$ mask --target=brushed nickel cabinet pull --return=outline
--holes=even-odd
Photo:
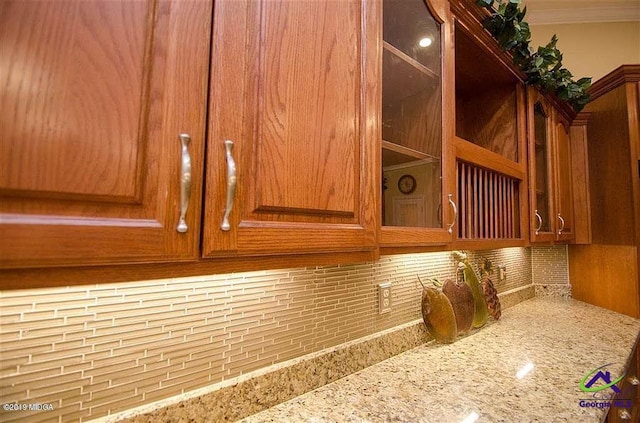
[[[632,416],[630,412],[626,409],[619,409],[618,411],[618,415],[621,420],[631,420]]]
[[[234,143],[230,140],[225,140],[224,142],[226,151],[227,171],[227,191],[226,206],[221,227],[222,231],[229,231],[230,229],[229,216],[232,211],[236,188],[237,179],[236,172],[236,165],[232,155],[232,152]]]
[[[185,233],[189,230],[185,219],[190,199],[192,174],[191,167],[191,157],[188,148],[191,141],[190,135],[186,134],[180,134],[179,136],[182,150],[181,157],[181,170],[180,174],[181,188],[181,194],[180,198],[181,202],[181,206],[179,222],[177,226],[177,231],[180,233]]]
[[[457,207],[455,203],[452,199],[452,194],[448,194],[448,200],[454,212],[453,222],[448,225],[447,233],[452,234],[453,232],[453,227],[454,227],[457,220],[458,212]]]
[[[560,228],[558,231],[558,235],[562,235],[565,225],[565,221],[561,215],[559,212],[557,216],[561,223],[561,227]]]
[[[631,376],[627,378],[627,380],[629,383],[630,384],[636,386],[640,385],[640,379],[636,376]]]
[[[541,215],[539,213],[537,209],[535,211],[535,215],[538,221],[538,225],[535,231],[535,235],[538,235],[542,227],[543,223],[543,219]]]

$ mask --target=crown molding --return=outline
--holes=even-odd
[[[592,84],[588,91],[591,97],[591,101],[622,85],[630,82],[635,83],[640,82],[640,65],[622,65]]]
[[[569,2],[556,0],[551,2],[547,1],[534,1],[530,0],[525,2],[527,6],[527,10],[526,21],[532,25],[560,24],[583,23],[618,22],[640,21],[640,2],[616,1],[606,2],[606,6],[603,6],[603,2],[581,1],[573,1]]]

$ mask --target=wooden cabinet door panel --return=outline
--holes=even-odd
[[[281,1],[262,3],[263,22],[260,35],[261,54],[256,84],[258,107],[256,114],[253,169],[255,183],[251,207],[255,212],[274,212],[283,214],[312,213],[328,216],[337,215],[354,218],[357,212],[356,208],[359,170],[356,165],[361,153],[359,136],[360,106],[360,44],[358,2],[348,2],[344,5],[318,1],[306,2]]]
[[[0,233],[2,248],[0,265],[4,267],[66,265],[192,258],[197,256],[199,236],[199,215],[206,101],[211,2],[106,0],[87,2],[78,0],[61,2],[3,2],[0,18],[0,40],[3,52],[0,74]],[[181,146],[179,136],[182,132],[191,134],[191,200],[187,217],[188,233],[177,233],[176,228],[180,212]]]
[[[574,217],[571,163],[571,157],[569,131],[568,123],[564,121],[561,117],[557,116],[554,124],[555,128],[556,172],[556,179],[555,183],[557,200],[555,202],[557,206],[555,211],[557,220],[556,225],[556,240],[560,241],[573,239],[573,229]]]
[[[223,1],[217,2],[214,17],[207,181],[205,214],[204,254],[275,254],[287,252],[361,250],[375,248],[374,195],[373,182],[377,176],[374,165],[378,115],[376,107],[378,88],[372,82],[379,67],[376,63],[379,53],[365,41],[378,27],[374,1],[347,0],[338,2],[312,1]],[[237,184],[228,232],[220,228],[227,202],[227,163],[224,146],[225,139],[234,141],[233,154],[237,172]]]
[[[81,198],[89,201],[107,197],[110,201],[134,202],[139,199],[140,169],[136,168],[140,147],[135,141],[146,114],[140,113],[147,94],[141,91],[148,69],[144,65],[146,43],[144,22],[150,11],[147,2],[131,2],[130,6],[115,2],[21,2],[8,4],[3,16],[3,53],[9,58],[5,72],[2,97],[3,111],[3,128],[1,185],[4,191],[47,198]],[[131,30],[122,35],[123,28],[130,26]]]

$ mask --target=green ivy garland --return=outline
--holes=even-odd
[[[527,83],[540,87],[543,91],[555,93],[559,98],[568,102],[576,111],[580,111],[589,101],[589,95],[586,91],[591,84],[591,78],[582,78],[577,81],[572,80],[573,75],[562,65],[562,53],[556,48],[557,38],[555,34],[547,45],[538,47],[537,51],[533,51],[529,45],[531,36],[529,24],[523,20],[526,13],[526,7],[521,10],[518,5],[519,0],[476,0],[477,4],[489,10],[492,14],[484,19],[483,25],[493,36],[498,42],[502,49],[509,52],[513,55],[513,62],[527,77]]]

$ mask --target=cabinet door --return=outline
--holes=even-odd
[[[555,194],[556,198],[555,203],[555,216],[556,222],[555,237],[557,241],[565,241],[573,239],[574,233],[574,219],[571,160],[569,129],[568,121],[554,111],[555,120],[554,118],[555,170]]]
[[[371,250],[376,247],[374,182],[378,175],[374,166],[378,133],[379,88],[376,84],[379,54],[375,44],[366,43],[379,29],[377,2],[360,0],[327,1],[261,0],[219,0],[215,6],[213,44],[203,250],[205,256],[226,255],[262,255],[287,253]]]
[[[199,235],[201,178],[205,120],[211,2],[159,1],[76,0],[61,2],[3,1],[0,16],[0,38],[3,59],[0,66],[0,267],[22,267],[187,259],[197,257]],[[181,179],[191,177],[191,200],[186,217],[188,232],[180,233],[176,230],[181,210]],[[181,173],[182,148],[179,133],[191,135],[191,175]]]
[[[396,247],[452,242],[453,236],[455,189],[450,146],[442,140],[452,140],[453,127],[451,123],[453,91],[451,86],[453,67],[451,52],[452,32],[451,18],[448,3],[437,0],[383,0],[382,114],[382,217],[381,246]]]
[[[532,242],[549,242],[555,239],[554,231],[553,196],[553,180],[552,176],[553,166],[553,153],[552,142],[554,129],[552,111],[546,100],[531,87],[528,92],[528,101],[529,153],[530,212],[530,238]]]

